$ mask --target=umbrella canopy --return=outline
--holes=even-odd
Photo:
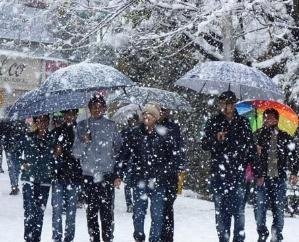
[[[45,93],[61,91],[70,90],[86,90],[111,89],[111,88],[132,86],[135,84],[128,77],[119,71],[112,67],[100,64],[94,63],[81,63],[79,64],[75,64],[58,70],[51,74],[40,86],[40,90]]]
[[[8,113],[8,117],[12,119],[21,119],[34,116],[70,109],[85,107],[92,96],[97,91],[104,91],[112,89],[135,85],[130,79],[120,72],[112,67],[100,64],[86,63],[80,63],[64,68],[58,70],[49,76],[42,84],[39,89],[34,90],[27,93],[18,99],[16,103],[12,106]]]
[[[11,120],[20,119],[25,119],[29,117],[45,114],[57,112],[62,110],[73,109],[77,108],[86,107],[88,102],[92,96],[96,92],[92,91],[72,91],[68,90],[46,93],[41,92],[39,89],[35,89],[26,93],[16,101],[16,102],[9,110],[7,115]]]
[[[239,99],[275,99],[273,100],[283,99],[282,90],[266,75],[262,72],[254,68],[246,66],[242,64],[232,62],[220,61],[211,61],[213,62],[200,63],[178,80],[175,83],[175,85],[186,87],[201,93],[216,95],[228,90],[234,91]]]
[[[137,114],[141,119],[142,111],[142,107],[136,104],[131,104],[124,106],[118,109],[112,117],[112,121],[113,120],[118,123],[122,124],[126,124],[128,119],[132,117],[133,117],[134,114]]]
[[[298,115],[288,106],[284,104],[275,101],[265,100],[251,100],[247,101],[243,101],[236,104],[236,107],[239,114],[248,118],[252,129],[255,132],[257,129],[262,127],[263,121],[263,113],[266,109],[273,108],[277,110],[280,114],[279,121],[278,125],[280,129],[285,131],[292,135],[296,132],[298,125]]]
[[[186,100],[177,93],[164,90],[156,88],[140,87],[130,87],[126,89],[126,93],[122,93],[115,95],[113,95],[108,98],[109,102],[117,102],[125,104],[129,104],[131,103],[143,106],[147,103],[151,101],[157,102],[162,106],[166,108],[174,110],[189,111],[192,109],[188,101]]]

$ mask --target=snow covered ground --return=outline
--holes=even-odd
[[[175,242],[217,242],[217,237],[215,229],[214,212],[212,203],[194,198],[186,197],[178,197],[175,204]],[[23,218],[22,195],[12,196],[8,195],[10,188],[7,169],[4,174],[0,174],[0,242],[19,242],[23,241]],[[132,236],[133,230],[131,214],[126,213],[126,207],[123,193],[123,189],[116,191],[115,216],[115,242],[133,242]],[[285,221],[285,228],[284,233],[286,242],[299,242],[299,218],[291,218],[287,217]],[[75,242],[89,242],[86,223],[85,212],[83,209],[79,209],[77,215],[76,231]],[[247,242],[255,242],[257,237],[255,229],[255,225],[252,208],[249,205],[246,210],[246,228]],[[44,225],[42,235],[42,242],[51,242],[51,205],[49,200],[45,214]],[[149,218],[146,225],[147,232],[149,228]]]

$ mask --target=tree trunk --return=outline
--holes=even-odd
[[[297,24],[298,26],[299,24],[299,0],[293,0],[294,17],[295,17]]]
[[[223,20],[222,24],[223,24],[222,28],[223,40],[223,50],[224,60],[227,61],[232,61],[233,59],[233,53],[235,45],[234,43],[233,34],[233,26],[232,19],[231,15],[226,15]]]

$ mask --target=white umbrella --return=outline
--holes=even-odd
[[[141,120],[142,110],[143,107],[136,104],[130,104],[125,106],[124,106],[118,109],[112,117],[112,121],[113,120],[118,123],[122,124],[126,124],[128,120],[128,119],[133,117],[133,115],[137,114]]]
[[[273,80],[263,73],[255,68],[249,67],[239,63],[220,61],[213,61],[198,64],[191,70],[178,80],[175,83],[175,85],[186,87],[201,93],[216,95],[228,90],[234,91],[239,99],[275,99],[273,100],[283,99],[283,92]]]
[[[73,91],[93,91],[103,89],[107,89],[132,86],[135,85],[131,79],[113,67],[96,63],[84,63],[75,64],[58,70],[53,73],[41,84],[40,88],[41,92],[48,93],[53,92],[70,90]]]
[[[78,63],[58,70],[51,74],[42,84],[39,88],[25,94],[19,98],[9,111],[8,116],[13,119],[21,119],[33,116],[37,116],[43,114],[55,112],[63,110],[85,107],[92,96],[98,91],[104,92],[108,90],[133,86],[134,84],[129,78],[114,68],[106,65],[90,63]]]
[[[162,89],[145,87],[139,87],[135,86],[126,88],[126,93],[117,93],[108,97],[108,102],[117,102],[125,104],[129,104],[131,103],[143,106],[149,102],[157,102],[162,106],[168,109],[174,110],[189,111],[192,109],[188,101],[177,93],[168,91]]]

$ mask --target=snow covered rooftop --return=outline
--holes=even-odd
[[[28,7],[22,4],[11,3],[5,2],[0,2],[0,38],[28,41],[34,42],[49,43],[53,43],[54,38],[51,34],[47,29],[47,15],[45,10],[41,9]]]
[[[40,53],[36,51],[34,52],[32,51],[24,52],[24,49],[21,53],[21,51],[7,50],[0,49],[0,56],[2,55],[6,56],[15,57],[15,58],[19,57],[26,58],[39,59],[53,61],[67,62],[68,61],[62,58],[54,57],[45,55],[44,53]]]

